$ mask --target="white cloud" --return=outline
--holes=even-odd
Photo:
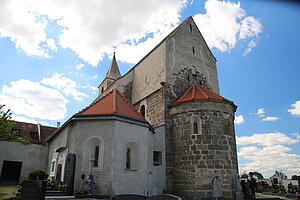
[[[291,138],[284,134],[279,132],[275,132],[273,133],[269,133],[253,134],[252,136],[248,136],[236,137],[237,144],[245,146],[243,145],[255,144],[265,146],[279,145],[288,144],[294,144],[300,141],[300,138],[297,137],[296,139]]]
[[[75,81],[62,75],[64,74],[55,73],[52,77],[48,78],[43,78],[41,82],[42,83],[53,87],[56,89],[60,90],[63,94],[67,95],[71,95],[74,99],[80,101],[85,97],[89,97],[90,96],[78,90],[79,87]]]
[[[75,67],[78,71],[79,70],[84,67],[84,64],[80,63],[80,64],[75,65]]]
[[[38,121],[31,118],[24,117],[16,115],[12,115],[12,120],[16,121],[29,123],[38,124],[38,123],[45,126],[49,126],[51,125],[47,122],[43,121]]]
[[[290,105],[295,108],[291,109],[289,109],[288,112],[289,112],[293,115],[296,116],[300,116],[300,99],[298,102],[297,100],[294,104]]]
[[[244,117],[241,115],[237,116],[235,116],[234,124],[235,122],[235,124],[239,124],[244,123]]]
[[[93,77],[92,75],[92,79],[94,79],[98,78],[98,75],[96,73]]]
[[[263,115],[265,112],[264,108],[259,108],[257,111],[257,115],[260,116],[265,116]]]
[[[236,44],[240,40],[246,40],[251,39],[246,50],[248,54],[255,45],[253,38],[258,36],[258,34],[262,32],[262,26],[258,19],[257,19],[252,16],[246,16],[246,13],[244,9],[240,7],[240,2],[236,3],[228,1],[207,0],[205,4],[206,14],[195,14],[194,19],[197,24],[210,48],[216,48],[223,52],[231,50]]]
[[[0,37],[6,37],[15,43],[16,48],[21,50],[25,52],[30,55],[33,55],[45,57],[50,57],[49,52],[57,50],[54,40],[46,37],[45,29],[47,24],[47,20],[43,17],[39,16],[34,12],[30,10],[30,6],[27,1],[18,1],[13,0],[9,1],[0,1]]]
[[[261,118],[262,118],[262,121],[274,121],[279,120],[279,117],[269,116],[265,116],[265,109],[263,108],[259,108],[257,111],[256,115]]]
[[[278,117],[273,117],[269,116],[264,118],[263,117],[262,121],[275,121],[279,119]]]
[[[81,58],[94,66],[96,66],[106,53],[110,54],[113,45],[122,46],[129,43],[131,47],[136,47],[144,53],[150,50],[153,46],[157,44],[156,40],[149,40],[145,37],[149,34],[159,37],[166,35],[168,31],[179,23],[181,9],[187,5],[187,0],[148,0],[120,1],[116,0],[106,1],[91,0],[85,1],[59,1],[47,0],[43,1],[35,0],[19,1],[17,0],[1,1],[0,24],[2,28],[0,31],[2,37],[10,37],[20,49],[29,54],[47,56],[46,50],[56,50],[55,41],[47,38],[45,33],[48,20],[55,20],[59,26],[63,27],[62,33],[59,33],[59,43],[62,47],[71,49]],[[138,54],[130,54],[123,52],[127,56],[120,59],[130,63],[141,58],[141,53],[137,50]],[[137,44],[142,40],[144,45]],[[46,47],[41,47],[43,43]]]
[[[271,176],[275,172],[273,171],[278,171],[282,170],[283,171],[290,176],[296,171],[290,169],[296,169],[300,164],[300,155],[289,153],[287,153],[293,149],[282,145],[275,145],[273,146],[268,146],[260,148],[254,146],[244,147],[240,148],[238,153],[239,159],[242,158],[250,162],[244,163],[239,165],[240,171],[257,171],[263,174],[267,178]]]
[[[65,118],[67,110],[66,105],[68,101],[60,92],[54,89],[48,88],[43,86],[38,82],[33,82],[25,79],[21,79],[17,81],[12,81],[10,87],[6,85],[2,86],[2,91],[0,95],[0,101],[4,103],[7,107],[11,109],[13,113],[27,116],[33,118],[45,119],[50,120],[61,120]]]
[[[246,56],[250,51],[251,53],[252,47],[253,49],[256,45],[256,41],[255,43],[252,39],[249,44],[248,45],[248,46],[245,50],[243,54],[243,56]]]

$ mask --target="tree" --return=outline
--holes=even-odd
[[[253,172],[255,176],[259,179],[263,179],[263,175],[261,173],[257,172]]]
[[[5,105],[0,104],[0,140],[3,141],[19,142],[24,143],[30,143],[30,142],[21,137],[18,136],[12,133],[12,127],[14,126],[14,122],[10,120],[11,118],[11,116],[10,109],[6,110],[8,111],[4,111],[4,107]]]
[[[300,179],[300,176],[296,175],[294,175],[290,178],[293,180],[298,180],[299,177]]]
[[[4,106],[6,105],[0,105],[0,133],[1,135],[10,134],[12,132],[12,128],[14,124],[11,120],[10,122],[11,116],[11,114],[9,109],[6,111],[4,111]]]
[[[241,173],[241,178],[246,178],[247,179],[248,178],[248,174],[245,172],[244,171],[242,175]]]

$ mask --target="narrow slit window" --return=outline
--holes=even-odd
[[[198,123],[194,123],[193,128],[194,126],[194,134],[198,134]]]
[[[95,158],[94,162],[93,167],[98,167],[99,151],[99,146],[96,146],[95,151]]]
[[[126,167],[125,165],[126,169],[131,169],[131,166],[130,163],[131,165],[130,161],[131,163],[130,158],[131,160],[130,155],[130,148],[127,148],[126,151]]]
[[[192,31],[192,25],[190,23],[190,31]]]
[[[192,50],[193,54],[195,54],[195,49],[193,45]]]
[[[143,104],[140,109],[140,113],[144,118],[145,116],[145,106]]]

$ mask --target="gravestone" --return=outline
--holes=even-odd
[[[75,175],[76,159],[76,155],[71,153],[67,155],[65,167],[64,180],[66,185],[68,186],[66,191],[66,195],[73,195],[74,193],[74,181]]]
[[[24,180],[22,184],[21,191],[21,200],[45,200],[46,188],[47,181],[37,180]]]
[[[212,181],[213,199],[216,199],[217,200],[222,198],[222,185],[220,177],[217,175],[218,176],[214,176]]]

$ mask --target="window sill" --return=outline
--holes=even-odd
[[[139,170],[137,169],[126,169],[125,167],[124,171],[127,172],[137,172]]]

